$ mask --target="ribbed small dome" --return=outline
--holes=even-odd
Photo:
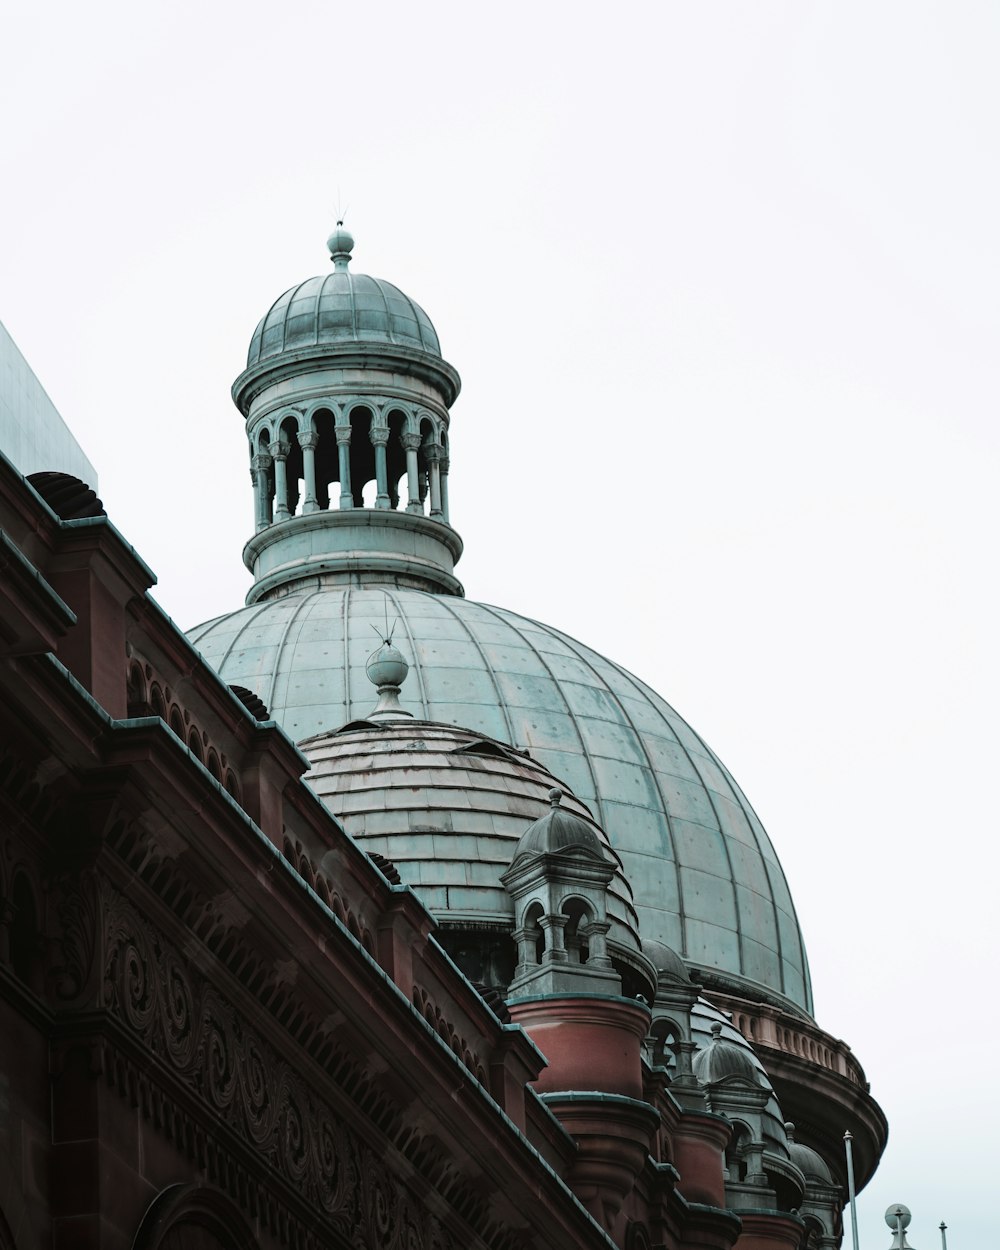
[[[786,1122],[785,1126],[788,1142],[788,1151],[790,1159],[806,1178],[828,1185],[833,1184],[832,1176],[826,1163],[816,1151],[802,1143],[795,1141],[795,1126],[790,1122]]]
[[[726,1079],[738,1078],[755,1085],[761,1085],[757,1066],[751,1057],[749,1044],[723,1038],[721,1023],[712,1024],[712,1037],[707,1046],[697,1052],[693,1061],[693,1072],[704,1085],[711,1085]]]
[[[377,343],[416,349],[440,358],[441,351],[437,333],[425,311],[392,283],[343,269],[309,279],[286,291],[278,298],[256,328],[248,352],[247,367],[290,353],[325,346],[347,346],[353,343]]]
[[[561,790],[555,789],[549,794],[553,804],[551,810],[534,822],[522,836],[514,853],[512,862],[516,862],[521,856],[556,854],[582,849],[599,858],[606,858],[599,838],[593,825],[571,811],[563,809],[559,804],[563,796]]]
[[[651,939],[644,938],[642,944],[643,952],[652,963],[659,977],[683,983],[690,983],[690,977],[687,969],[680,955],[664,943]]]

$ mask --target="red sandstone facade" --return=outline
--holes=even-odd
[[[584,997],[514,1003],[514,1023],[503,1024],[437,945],[432,918],[410,890],[389,882],[301,780],[308,763],[281,730],[257,722],[147,595],[153,576],[105,517],[65,522],[0,458],[0,1072],[0,1250],[261,1247],[445,1250],[595,1247],[790,1250],[809,1243],[809,1226],[791,1210],[738,1215],[726,1208],[726,1150],[733,1132],[727,1118],[683,1102],[665,1073],[643,1059],[650,1010],[642,1003]],[[781,1037],[756,1024],[793,1101],[797,1073]],[[831,1051],[830,1080],[847,1080]]]

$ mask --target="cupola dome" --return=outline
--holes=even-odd
[[[389,281],[350,272],[349,265],[355,240],[340,221],[328,240],[334,272],[307,279],[285,291],[272,305],[255,329],[248,352],[247,367],[288,354],[321,347],[366,343],[402,347],[438,357],[442,356],[437,333],[424,309]]]
[[[571,811],[561,808],[563,793],[558,787],[549,791],[551,807],[548,812],[530,825],[519,841],[512,857],[512,863],[516,863],[522,856],[557,854],[580,849],[599,859],[606,858],[601,843],[593,826]]]

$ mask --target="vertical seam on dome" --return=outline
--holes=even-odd
[[[342,604],[342,623],[344,643],[344,660],[343,664],[344,682],[344,704],[345,724],[353,718],[353,704],[351,696],[350,679],[350,629],[350,604],[352,587],[349,582],[345,587]]]
[[[697,774],[704,788],[717,823],[729,869],[737,918],[737,932],[740,973],[745,975],[742,941],[743,934],[741,909],[736,877],[727,839],[712,792],[690,751],[678,737],[678,744]],[[774,916],[780,988],[782,994],[786,992],[780,927],[767,858],[763,855],[756,831],[748,819],[747,823],[754,838],[754,843],[763,865],[771,893],[770,903]],[[733,788],[735,784],[728,771],[721,761],[695,730],[690,730],[704,746],[707,754],[721,771],[732,796],[739,807],[743,806]],[[625,669],[619,669],[641,694],[645,685]]]
[[[269,713],[274,714],[272,705],[281,667],[281,657],[289,632],[307,604],[311,602],[316,592],[303,595],[302,600],[293,610],[286,624],[276,648],[276,660],[272,676],[269,697],[266,702]]]
[[[391,591],[384,588],[383,592],[392,603],[393,608],[403,625],[409,645],[412,658],[412,669],[415,670],[420,694],[420,700],[424,720],[432,720],[430,713],[423,680],[422,665],[418,662],[412,632],[405,614]],[[427,599],[434,596],[427,595]]]
[[[314,341],[317,347],[320,343],[320,321],[322,301],[326,287],[333,277],[335,273],[331,272],[324,277],[316,301],[315,322]]]
[[[421,311],[412,299],[404,292],[396,288],[399,294],[405,299],[411,310],[415,322],[417,326],[417,333],[420,344],[427,350],[431,350],[440,353],[440,344],[438,343],[429,348],[424,336],[421,320],[419,315]]]
[[[687,955],[686,913],[684,909],[684,892],[674,834],[668,810],[668,806],[651,757],[642,736],[618,697],[591,662],[577,649],[583,645],[559,631],[552,628],[551,632],[563,641],[582,663],[588,667],[617,705],[622,716],[640,745],[658,795],[672,846],[678,896],[679,915],[681,920],[682,956]],[[616,669],[631,680],[631,675],[616,665]],[[683,744],[678,741],[678,745],[684,750]],[[734,904],[736,899],[734,887]],[[740,954],[742,968],[742,952]]]
[[[349,291],[349,306],[351,311],[352,329],[352,336],[356,340],[358,336],[357,317],[357,312],[353,276],[348,268],[345,271],[348,281]]]
[[[211,662],[211,666],[219,675],[222,680],[227,680],[222,673],[222,669],[240,639],[247,629],[255,622],[257,618],[271,606],[273,601],[264,601],[252,614],[246,622],[241,625],[220,659]],[[208,622],[204,628],[204,633],[198,635],[197,639],[190,639],[196,647],[200,639],[204,637],[213,622]],[[191,638],[191,630],[187,636]]]
[[[291,290],[282,321],[282,345],[281,352],[284,353],[287,345],[287,338],[288,316],[290,307],[296,296],[304,283],[300,283]]]
[[[532,646],[531,651],[545,670],[554,688],[565,705],[567,715],[580,744],[581,753],[591,778],[592,786],[601,826],[607,835],[607,824],[601,803],[600,788],[580,729],[568,700],[554,674],[541,652]],[[486,604],[477,605],[517,634],[517,631],[507,618],[506,614]],[[526,641],[523,635],[518,634],[522,641]],[[528,618],[518,617],[526,622]],[[514,612],[508,615],[518,616]]]
[[[386,321],[386,330],[389,340],[394,343],[396,342],[392,326],[392,316],[382,280],[376,279],[372,279],[382,298],[385,311]]]
[[[783,869],[775,854],[774,867],[781,876],[789,899],[798,939],[797,943],[802,966],[803,992],[808,1010],[812,1011],[812,997],[808,969],[808,961],[793,898]],[[773,888],[772,866],[767,856],[762,853],[760,839],[754,825],[748,821],[765,870],[771,892],[771,903],[774,912],[782,987],[786,993],[783,965],[783,945],[778,910]],[[706,748],[723,773],[735,801],[750,810],[770,842],[759,816],[734,779],[712,749],[706,743]]]
[[[479,654],[493,684],[497,697],[497,702],[502,712],[511,744],[516,747],[514,726],[501,691],[495,672],[482,646],[469,626],[451,607],[445,600],[441,599],[441,604],[463,628]]]

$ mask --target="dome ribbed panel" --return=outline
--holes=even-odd
[[[248,353],[248,367],[283,354],[307,348],[360,342],[392,344],[415,348],[440,357],[440,344],[432,323],[423,309],[390,282],[347,271],[334,271],[324,276],[311,278],[288,290],[277,300],[255,330]]]
[[[811,1011],[811,996],[805,950],[786,881],[770,840],[739,787],[712,751],[666,702],[618,665],[554,629],[506,611],[462,599],[393,588],[389,612],[403,618],[395,636],[414,667],[402,689],[401,703],[417,717],[463,727],[527,750],[589,807],[620,857],[635,898],[642,935],[670,945],[693,964],[713,968],[774,991]],[[368,715],[376,700],[363,668],[376,638],[371,626],[384,627],[387,594],[380,589],[329,587],[304,596],[290,596],[237,612],[194,629],[190,637],[228,681],[270,696],[269,709],[297,742]]]

